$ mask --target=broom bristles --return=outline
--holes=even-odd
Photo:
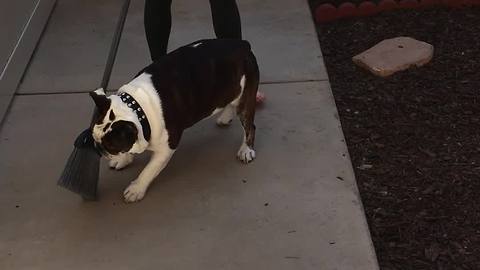
[[[99,170],[100,156],[94,146],[93,138],[89,129],[87,129],[78,136],[75,142],[75,147],[70,155],[60,178],[58,181],[58,185],[81,195],[86,200],[94,200],[96,199],[99,176]]]
[[[78,136],[75,142],[75,147],[69,158],[60,178],[57,183],[61,186],[81,195],[85,200],[95,200],[96,196],[99,177],[99,170],[100,156],[95,148],[91,130],[87,129]],[[125,0],[121,10],[120,16],[112,42],[102,80],[101,87],[107,89],[108,84],[117,52],[123,29],[131,0]],[[94,116],[92,119],[92,124],[97,112],[95,109]]]

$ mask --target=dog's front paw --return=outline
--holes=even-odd
[[[245,163],[249,163],[255,159],[255,150],[254,150],[245,144],[243,144],[240,148],[237,154],[237,156],[239,160]]]
[[[112,157],[112,158],[109,162],[109,164],[110,168],[118,170],[120,170],[124,168],[133,162],[133,155],[128,153],[123,153],[125,154],[120,154],[116,156]]]
[[[142,184],[137,181],[134,181],[130,183],[130,184],[125,190],[123,194],[125,202],[130,203],[140,201],[145,195],[148,186]]]

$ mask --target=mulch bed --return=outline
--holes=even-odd
[[[345,2],[350,2],[357,5],[363,2],[368,1],[366,0],[309,0],[310,5],[315,7],[321,4],[331,4],[335,6],[339,6],[341,4]],[[378,3],[382,0],[368,0],[375,3]]]
[[[321,46],[356,175],[358,184],[381,269],[386,270],[396,269],[401,270],[438,269],[450,270],[465,269],[480,270],[480,8],[459,9],[399,10],[365,18],[354,18],[317,26]],[[435,53],[432,62],[423,67],[398,73],[388,78],[378,78],[352,64],[351,57],[369,48],[384,39],[399,36],[410,36],[434,45]]]

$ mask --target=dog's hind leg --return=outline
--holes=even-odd
[[[237,157],[244,163],[249,163],[254,159],[256,154],[253,148],[254,147],[255,133],[255,126],[254,122],[256,105],[256,95],[258,90],[259,76],[258,67],[254,56],[252,53],[246,62],[246,75],[242,79],[246,78],[246,83],[244,80],[244,88],[237,109],[237,113],[244,130],[244,138],[241,146],[237,153]]]
[[[242,124],[244,131],[244,135],[242,144],[240,148],[237,153],[237,156],[242,162],[247,163],[251,162],[255,158],[256,154],[254,148],[253,150],[255,135],[255,126],[253,122],[254,113],[243,112],[239,112],[239,118]]]
[[[220,114],[221,115],[217,118],[216,123],[219,126],[226,126],[230,125],[235,114],[236,107],[234,105],[230,104],[228,104],[223,110]]]
[[[240,79],[239,86],[240,88],[240,92],[237,98],[236,98],[222,110],[219,117],[218,117],[216,122],[218,126],[226,126],[230,124],[235,114],[243,96],[243,93],[245,89],[246,83],[246,77],[244,74]]]

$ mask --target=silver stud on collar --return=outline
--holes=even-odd
[[[142,110],[138,103],[139,102],[136,102],[134,98],[129,95],[128,93],[124,92],[123,91],[120,95],[122,101],[130,108],[135,112],[137,117],[139,121],[143,121],[142,122],[147,120],[146,117],[145,113]]]
[[[151,132],[151,128],[148,120],[138,101],[135,100],[135,98],[126,92],[122,92],[118,94],[122,102],[126,105],[136,114],[137,118],[141,125],[144,133],[144,135],[148,142],[149,139],[150,141]]]

